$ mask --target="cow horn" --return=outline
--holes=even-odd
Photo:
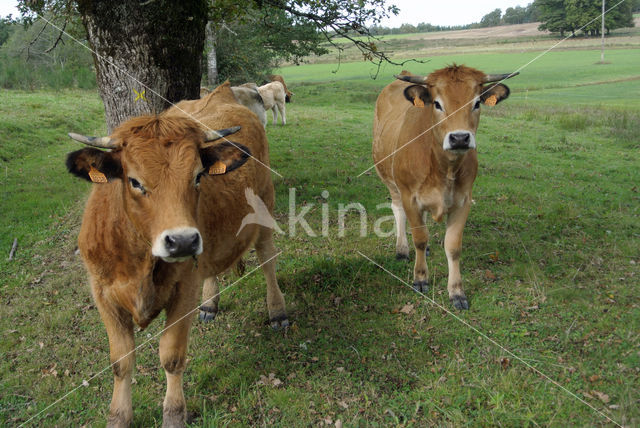
[[[519,72],[513,72],[515,73],[501,74],[488,74],[485,76],[484,83],[488,83],[501,81],[515,76],[519,74]]]
[[[209,130],[205,131],[205,142],[211,142],[216,140],[238,132],[241,128],[241,126],[236,126],[228,128],[219,130]]]
[[[411,75],[394,75],[395,78],[408,82],[416,84],[422,84],[426,83],[427,77],[423,76]]]
[[[91,137],[79,134],[73,133],[68,133],[69,137],[84,144],[95,147],[108,149],[112,149],[116,147],[115,141],[116,140],[108,136],[102,137]]]

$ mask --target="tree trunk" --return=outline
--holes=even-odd
[[[83,20],[93,52],[99,92],[104,104],[107,126],[109,134],[122,122],[132,117],[144,114],[159,113],[172,103],[185,99],[199,99],[201,72],[200,59],[203,51],[207,10],[207,0],[183,0],[176,2],[169,0],[124,0],[115,2],[103,0],[78,0],[78,8]]]
[[[217,87],[218,81],[218,70],[217,63],[216,42],[216,38],[214,25],[211,21],[206,24],[206,40],[207,62],[207,80],[209,88]]]

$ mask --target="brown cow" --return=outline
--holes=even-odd
[[[283,86],[285,91],[286,96],[285,97],[285,101],[288,103],[292,101],[292,97],[294,94],[288,90],[288,89],[284,81],[283,76],[279,75],[271,75],[269,76],[268,76],[270,81],[273,82],[277,81],[278,82],[282,83]]]
[[[509,97],[509,88],[502,84],[489,84],[515,75],[488,75],[468,67],[454,65],[437,71],[425,77],[412,75],[405,71],[395,81],[384,88],[377,100],[374,118],[373,158],[379,175],[391,194],[397,236],[396,253],[398,258],[408,258],[409,252],[405,224],[408,217],[416,253],[413,287],[420,292],[426,292],[428,287],[428,273],[426,259],[429,238],[423,214],[428,212],[437,223],[447,214],[447,225],[444,245],[449,267],[448,292],[453,306],[458,309],[468,309],[468,302],[463,289],[459,265],[463,229],[470,210],[473,184],[477,171],[477,160],[475,135],[479,123],[481,103],[492,105]]]
[[[243,217],[254,212],[245,201],[244,193],[250,189],[264,201],[269,210],[273,210],[274,190],[270,175],[267,141],[263,127],[253,114],[235,102],[229,84],[224,84],[202,100],[186,101],[160,115],[134,118],[118,127],[110,137],[93,138],[70,134],[74,138],[91,145],[112,149],[108,151],[87,148],[71,153],[67,160],[68,169],[78,176],[98,183],[93,188],[86,207],[79,238],[79,248],[89,275],[93,295],[108,334],[114,379],[114,387],[107,426],[127,426],[132,422],[131,379],[134,363],[134,323],[144,328],[164,309],[166,313],[166,326],[159,343],[160,360],[167,376],[167,389],[163,407],[163,426],[184,426],[186,414],[182,383],[189,332],[201,284],[234,265],[250,247],[254,245],[266,277],[268,311],[274,327],[288,326],[283,296],[276,281],[272,229],[254,224],[242,224]],[[218,129],[237,125],[242,129],[233,135],[233,141],[210,144],[213,139],[235,132],[238,127],[216,132],[203,129]],[[193,115],[194,121],[177,108]]]

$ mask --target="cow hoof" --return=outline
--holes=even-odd
[[[428,292],[429,286],[429,285],[428,281],[414,281],[413,286],[414,291],[422,293],[424,293]]]
[[[162,428],[181,428],[185,427],[186,413],[184,407],[183,408],[169,409],[165,409],[163,412],[163,421]]]
[[[284,315],[279,317],[273,318],[270,321],[271,328],[276,331],[283,330],[285,330],[289,328],[290,324],[286,315]]]
[[[110,413],[108,418],[106,428],[125,428],[130,426],[132,418],[132,412],[130,415],[126,416],[118,412],[114,413]]]
[[[449,299],[454,307],[455,308],[459,310],[468,310],[469,308],[469,304],[467,299],[466,296],[462,295],[456,295]]]
[[[400,260],[409,261],[409,254],[400,253],[396,253],[396,260]]]
[[[200,308],[199,319],[202,321],[206,323],[214,320],[217,314],[217,311],[210,307],[202,307]]]

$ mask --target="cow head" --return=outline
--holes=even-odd
[[[240,144],[227,141],[213,145],[207,143],[238,131],[240,126],[219,131],[202,131],[195,122],[187,118],[154,116],[143,116],[131,120],[118,127],[110,137],[88,137],[69,133],[70,137],[91,146],[110,149],[106,151],[95,148],[86,148],[70,153],[66,162],[69,172],[87,180],[104,185],[111,182],[119,183],[114,189],[130,222],[150,245],[152,254],[168,262],[181,261],[200,254],[203,248],[201,236],[197,226],[197,211],[200,183],[205,176],[226,174],[243,165],[250,155],[249,149]]]
[[[479,122],[481,104],[494,105],[509,97],[510,89],[502,83],[495,83],[514,76],[519,73],[493,75],[489,75],[469,67],[453,65],[436,71],[425,77],[404,73],[395,77],[401,80],[414,83],[403,91],[406,99],[417,107],[423,108],[430,119],[433,134],[437,141],[442,141],[442,150],[455,155],[464,154],[468,150],[476,148],[475,136]]]

